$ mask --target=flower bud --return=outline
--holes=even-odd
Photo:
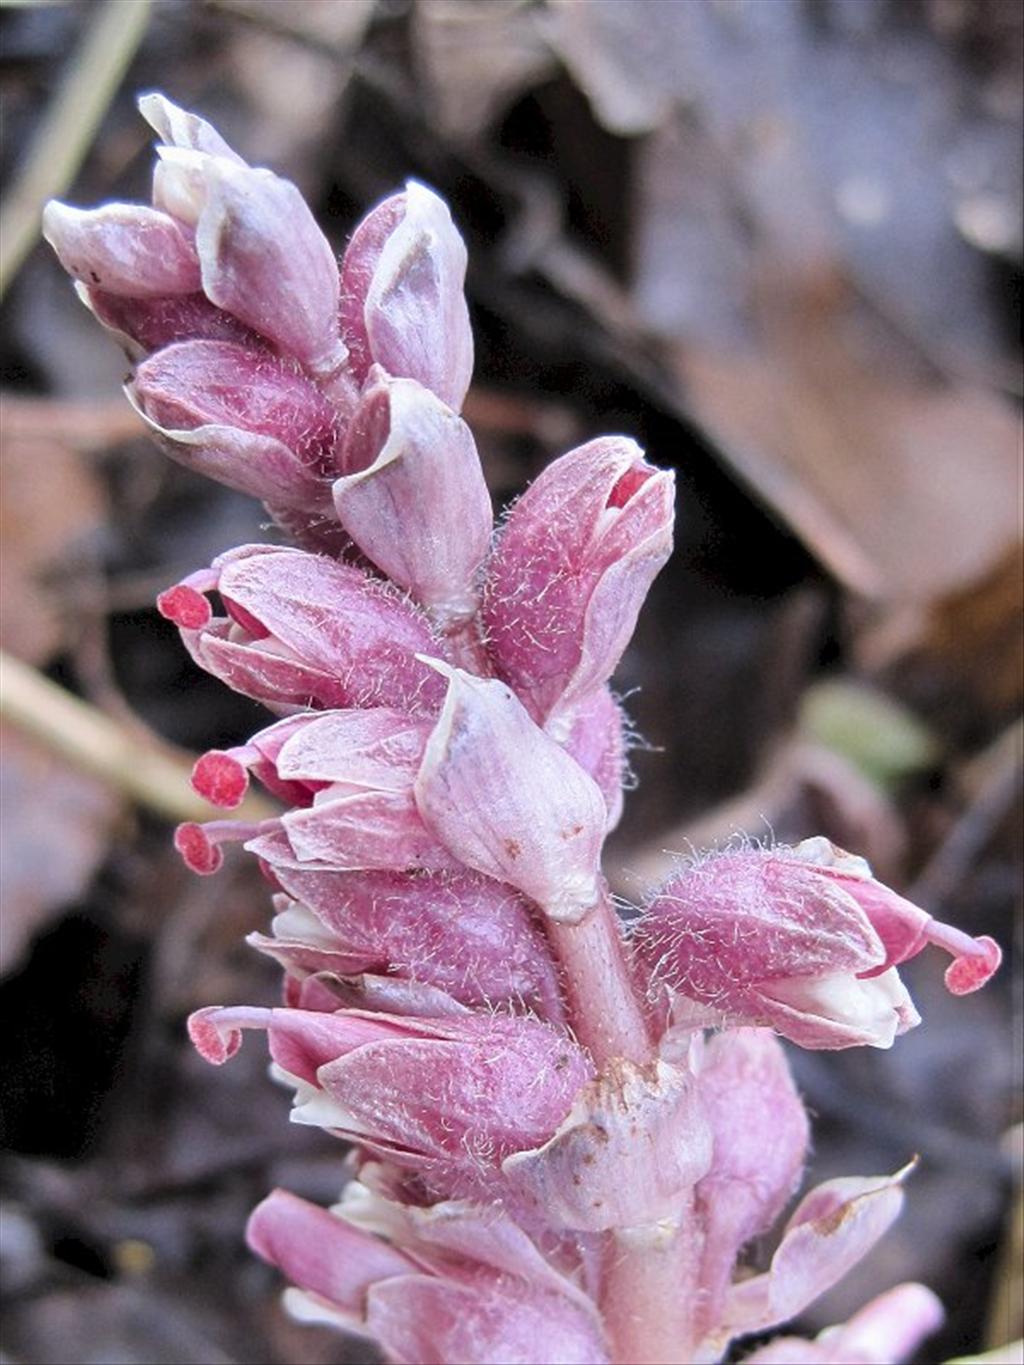
[[[599,789],[575,761],[536,726],[511,690],[499,681],[479,679],[458,669],[437,665],[449,680],[448,695],[441,715],[432,733],[416,783],[416,799],[425,823],[458,859],[475,870],[519,888],[554,919],[571,922],[581,920],[600,895],[600,856],[607,812]]]
[[[445,688],[435,672],[417,658],[418,653],[436,653],[440,647],[423,616],[394,590],[357,569],[300,550],[256,545],[242,547],[219,557],[208,571],[201,571],[163,593],[157,601],[161,613],[180,627],[184,644],[197,664],[238,691],[272,707],[392,707],[419,715],[437,713]],[[229,616],[215,619],[204,594],[212,590],[219,592]]]
[[[340,462],[345,475],[334,484],[333,495],[338,517],[355,542],[373,563],[426,607],[441,629],[470,618],[477,612],[477,577],[491,545],[492,508],[472,433],[458,415],[414,379],[390,379],[381,369],[374,370],[349,427]]]
[[[334,253],[296,186],[266,170],[248,168],[218,157],[205,158],[201,167],[203,201],[195,229],[204,293],[214,303],[260,333],[318,377],[331,378],[343,365],[347,356],[338,334],[339,277]]]
[[[651,976],[652,995],[679,995],[677,1015],[695,1025],[701,1018],[768,1025],[800,1045],[812,1048],[839,1048],[864,1044],[883,1047],[920,1021],[893,966],[931,941],[957,953],[966,966],[949,969],[955,984],[986,978],[998,961],[998,949],[987,939],[974,940],[934,921],[871,878],[864,862],[834,850],[838,866],[821,865],[823,841],[811,840],[795,849],[744,849],[710,857],[672,878],[652,901],[636,928],[637,957]]]
[[[466,249],[443,200],[422,184],[410,180],[403,194],[393,196],[376,207],[357,227],[342,261],[341,331],[349,350],[351,370],[360,384],[375,362],[393,376],[416,380],[457,412],[469,386],[473,363],[473,344],[463,286],[466,267]]]
[[[330,507],[327,475],[338,436],[337,413],[318,388],[292,367],[273,356],[229,341],[197,340],[170,345],[140,364],[129,394],[168,454],[188,467],[262,500],[314,510]]]
[[[43,212],[43,235],[55,251],[64,269],[82,284],[113,294],[141,300],[191,294],[200,289],[200,266],[193,237],[170,216],[150,207],[112,203],[88,212],[51,200]]]
[[[501,676],[513,686],[532,714],[561,739],[579,702],[609,679],[627,645],[649,586],[671,552],[673,511],[673,475],[647,465],[637,444],[624,437],[604,437],[586,444],[549,465],[513,507],[490,560],[483,609],[489,649]]]

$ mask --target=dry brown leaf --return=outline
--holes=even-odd
[[[60,406],[54,405],[54,427],[48,423],[45,402],[27,404],[6,398],[2,400],[3,447],[0,456],[0,527],[3,571],[0,575],[0,644],[27,662],[42,664],[60,650],[66,636],[56,579],[62,566],[70,565],[78,548],[103,525],[106,514],[104,498],[98,482],[79,449],[98,434],[87,426],[72,437]]]
[[[806,309],[800,316],[784,309],[765,315],[766,346],[756,352],[681,346],[674,351],[678,369],[697,418],[714,434],[727,458],[751,485],[789,521],[819,557],[853,590],[891,602],[928,602],[977,580],[1013,547],[1019,535],[1018,425],[1008,405],[980,388],[956,383],[921,383],[880,373],[843,335],[843,319]]]

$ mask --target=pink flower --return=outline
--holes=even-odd
[[[253,1212],[247,1232],[250,1247],[277,1267],[299,1288],[289,1293],[289,1307],[297,1317],[340,1324],[379,1343],[395,1365],[420,1365],[424,1361],[462,1361],[467,1365],[548,1360],[555,1365],[606,1365],[607,1349],[595,1307],[568,1278],[553,1271],[525,1235],[497,1212],[451,1202],[421,1210],[390,1205],[358,1187],[330,1213],[278,1189]],[[385,1227],[397,1244],[382,1241],[377,1233]],[[355,1191],[367,1197],[356,1203]]]
[[[437,654],[442,649],[422,615],[394,589],[353,567],[298,550],[268,546],[245,546],[217,558],[209,570],[202,570],[162,594],[157,603],[162,614],[180,627],[184,644],[197,664],[240,692],[275,708],[393,705],[424,715],[438,709],[444,688],[436,673],[416,658],[418,653]],[[229,614],[215,619],[204,593],[217,590]]]
[[[423,823],[414,800],[413,784],[430,732],[429,721],[383,707],[370,710],[333,711],[286,720],[234,751],[213,751],[198,761],[192,780],[202,794],[236,806],[244,793],[246,767],[267,771],[271,790],[301,794],[301,805],[258,827],[230,822],[178,826],[175,842],[186,861],[198,872],[214,872],[220,864],[216,844],[253,838],[255,851],[271,865],[340,870],[445,867],[452,861]]]
[[[300,1084],[294,1119],[326,1127],[402,1168],[418,1173],[436,1194],[498,1194],[506,1185],[500,1167],[506,1155],[542,1144],[568,1112],[578,1088],[594,1074],[585,1053],[562,1031],[530,1018],[468,1014],[432,1020],[346,1010],[326,1014],[308,1010],[209,1007],[192,1015],[188,1026],[196,1047],[209,1062],[223,1063],[239,1049],[242,1028],[266,1028],[272,1058],[279,1068]]]
[[[865,863],[833,850],[824,840],[810,840],[795,849],[746,849],[714,855],[676,875],[655,895],[637,926],[634,941],[639,964],[650,974],[653,998],[674,1002],[676,1019],[683,1027],[714,1019],[767,1025],[807,1048],[837,1048],[867,1044],[883,1047],[920,1021],[893,967],[931,941],[958,953],[965,965],[951,968],[946,982],[981,984],[998,964],[998,950],[989,938],[974,940],[938,923],[871,878]]]
[[[273,924],[274,937],[252,936],[249,942],[278,958],[295,976],[331,970],[345,976],[379,972],[439,988],[466,1005],[519,1006],[557,1023],[564,1017],[555,966],[530,904],[512,888],[463,869],[413,874],[385,871],[346,873],[302,871],[278,865],[275,876],[288,897]]]
[[[514,505],[503,528],[489,566],[483,609],[489,649],[501,676],[510,683],[538,721],[554,721],[562,731],[571,726],[573,709],[609,679],[628,643],[648,588],[671,552],[674,476],[646,464],[636,443],[624,437],[603,437],[576,449],[548,466]]]

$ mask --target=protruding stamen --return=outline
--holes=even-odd
[[[196,792],[213,805],[226,809],[235,809],[242,803],[249,786],[248,766],[260,760],[260,753],[253,746],[240,746],[227,751],[211,750],[200,757],[194,766],[191,777],[191,785]]]
[[[229,1007],[211,1006],[196,1011],[188,1019],[188,1030],[190,1038],[197,1050],[204,1059],[214,1065],[221,1065],[237,1052],[241,1044],[241,1029],[246,1028],[268,1028],[273,1017],[271,1009],[245,1006]]]
[[[953,956],[954,960],[946,970],[944,979],[947,988],[953,995],[964,995],[980,989],[998,969],[1002,959],[1002,951],[996,942],[987,935],[972,937],[954,927],[932,919],[925,930],[926,940],[942,948]]]
[[[207,625],[212,617],[212,609],[204,594],[217,586],[218,574],[208,569],[197,571],[159,595],[157,599],[157,608],[161,615],[183,629],[198,630]]]
[[[276,819],[262,822],[216,821],[203,823],[187,822],[178,826],[174,835],[175,847],[190,870],[200,875],[210,875],[218,871],[224,859],[219,845],[230,842],[243,842],[267,832],[278,825]]]

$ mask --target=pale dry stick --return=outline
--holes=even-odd
[[[71,764],[162,816],[178,822],[208,819],[210,808],[189,786],[190,765],[186,757],[179,757],[142,729],[130,730],[70,693],[15,657],[0,651],[0,716]],[[256,822],[277,813],[271,803],[250,794],[238,811],[240,818]]]
[[[0,299],[38,237],[43,205],[66,191],[91,144],[94,135],[144,35],[150,15],[150,0],[106,0],[94,9],[95,14],[60,88],[35,134],[20,173],[0,213]]]

